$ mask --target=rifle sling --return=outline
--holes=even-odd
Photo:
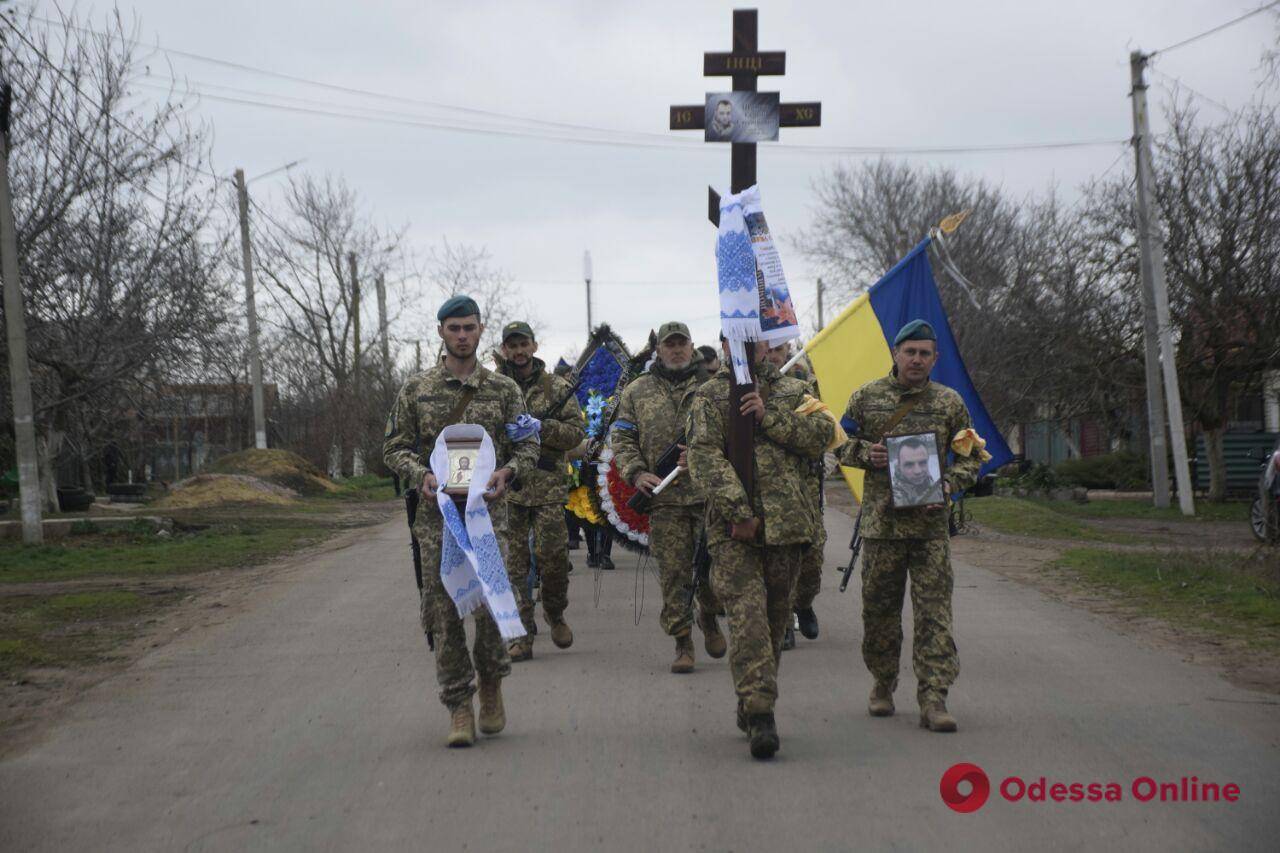
[[[921,400],[924,394],[916,394],[901,403],[899,407],[895,410],[888,421],[886,422],[881,431],[880,442],[910,413]]]

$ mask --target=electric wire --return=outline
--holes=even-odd
[[[537,125],[557,131],[539,133],[533,129],[498,125],[464,125],[431,117],[405,118],[406,114],[355,105],[342,105],[341,109],[391,113],[387,118],[354,115],[332,108],[324,109],[293,106],[201,92],[187,84],[187,93],[206,99],[255,108],[387,124],[398,124],[451,132],[473,133],[522,138],[535,138],[581,144],[642,148],[664,148],[714,152],[716,148],[694,140],[685,141],[661,134],[572,124],[399,96],[323,82],[196,53],[156,46],[159,51],[257,74],[350,94]],[[1004,143],[969,145],[895,146],[787,145],[761,143],[771,150],[787,153],[831,155],[903,155],[997,153],[1070,149],[1110,145],[1123,140],[1093,139],[1085,140]],[[105,35],[89,28],[35,16],[32,20],[100,36]],[[240,93],[315,104],[316,100],[240,89]],[[561,130],[604,134],[608,139],[564,135]],[[139,86],[172,91],[169,87],[138,83]],[[205,84],[225,90],[237,88],[214,84]]]
[[[202,167],[193,165],[177,157],[172,150],[166,150],[153,141],[148,139],[124,122],[110,113],[104,106],[86,94],[73,79],[67,74],[37,45],[33,42],[8,18],[0,15],[0,20],[26,44],[33,52],[47,63],[51,70],[89,104],[97,109],[108,120],[145,145],[153,149],[165,157],[177,162],[193,171],[218,181],[229,180],[226,176],[219,175]]]
[[[1175,50],[1217,33],[1276,6],[1280,4],[1280,0],[1274,0],[1251,11],[1196,35],[1146,54],[1148,58]]]

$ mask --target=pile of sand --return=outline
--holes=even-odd
[[[290,451],[277,449],[248,449],[222,457],[215,462],[211,470],[220,474],[243,475],[278,485],[304,496],[313,496],[337,490],[337,486],[324,476],[320,470],[300,456]]]
[[[156,503],[155,507],[167,509],[198,509],[240,504],[281,506],[294,503],[299,496],[296,491],[250,476],[227,474],[201,474],[172,484],[170,493]]]

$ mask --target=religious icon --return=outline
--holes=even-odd
[[[467,495],[479,456],[480,442],[476,440],[456,439],[448,442],[447,447],[449,465],[444,488],[446,494],[461,496]]]
[[[904,508],[943,504],[945,499],[941,476],[941,465],[936,436],[933,432],[886,437],[885,443],[888,454],[892,504],[894,508]]]

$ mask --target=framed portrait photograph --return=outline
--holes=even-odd
[[[480,442],[476,440],[460,439],[448,442],[447,446],[449,465],[449,469],[443,483],[443,487],[446,494],[463,497],[467,495],[478,460],[480,449]]]
[[[945,498],[941,475],[941,461],[935,433],[923,433],[889,436],[884,439],[888,454],[891,489],[891,501],[894,508],[907,508],[943,504]]]

